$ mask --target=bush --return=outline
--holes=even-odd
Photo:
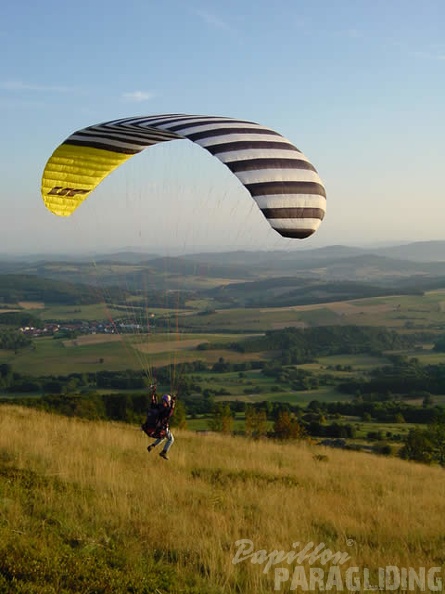
[[[375,444],[372,448],[373,453],[375,453],[381,455],[390,456],[392,453],[392,448],[389,444],[385,443],[377,443],[379,444]]]
[[[432,462],[433,456],[433,446],[426,431],[418,428],[410,430],[404,444],[399,453],[399,455],[402,459],[411,460],[428,464]]]

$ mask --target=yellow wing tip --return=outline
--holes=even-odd
[[[133,155],[117,153],[111,151],[85,146],[79,146],[66,143],[62,143],[55,151],[47,163],[42,177],[41,188],[42,197],[46,207],[54,214],[66,217],[71,215],[108,174]]]
[[[46,208],[56,215],[65,217],[70,216],[85,199],[90,194],[91,190],[76,190],[72,188],[65,188],[56,186],[49,191],[45,188],[42,192],[42,198]]]

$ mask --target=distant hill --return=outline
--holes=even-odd
[[[399,260],[406,260],[414,262],[445,262],[445,241],[432,241],[428,242],[418,242],[400,245],[380,247],[359,247],[335,245],[312,249],[264,251],[259,250],[253,251],[239,251],[215,253],[211,252],[186,255],[188,260],[227,263],[228,258],[233,263],[239,265],[266,265],[279,262],[294,263],[297,267],[301,262],[306,266],[313,263],[371,255]]]
[[[99,302],[97,291],[90,286],[65,282],[42,278],[36,278],[36,276],[11,274],[9,275],[0,275],[0,302],[12,304],[21,301],[43,301],[47,303],[80,304],[89,304]]]
[[[204,293],[226,307],[283,307],[367,298],[404,293],[412,294],[421,292],[419,288],[413,285],[408,285],[395,291],[394,288],[351,281],[342,281],[334,282],[306,279],[302,280],[294,277],[279,277],[245,283],[236,283],[211,289]]]
[[[261,276],[268,275],[277,276],[277,275],[301,273],[312,278],[322,278],[332,280],[387,280],[391,281],[393,277],[397,278],[420,275],[436,276],[445,274],[445,242],[437,241],[381,248],[370,249],[342,246],[332,246],[310,250],[293,251],[242,251],[218,253],[193,254],[184,257],[195,262],[208,263],[229,263],[240,268],[245,267]]]
[[[253,269],[257,272],[264,271],[272,272],[278,269],[287,270],[309,269],[318,263],[348,257],[364,254],[366,252],[360,249],[346,247],[344,246],[334,246],[330,248],[322,248],[314,250],[290,251],[279,250],[273,251],[239,251],[215,253],[211,253],[191,254],[184,257],[195,262],[221,264]]]
[[[445,262],[445,241],[426,241],[424,242],[417,242],[403,245],[381,248],[377,250],[372,250],[373,253],[382,254],[383,253],[388,256],[394,258],[409,260],[416,262]]]
[[[226,258],[226,262],[222,263],[213,261],[196,261],[192,258],[188,257],[162,257],[149,260],[146,263],[151,269],[170,274],[175,274],[201,276],[205,275],[214,278],[243,278],[253,276],[245,265],[238,266],[237,264]]]
[[[394,288],[401,283],[406,286],[445,276],[445,241],[430,241],[378,248],[353,247],[338,245],[314,249],[265,251],[257,250],[247,251],[209,252],[172,257],[162,257],[156,254],[128,250],[109,254],[98,254],[93,257],[81,256],[76,260],[72,255],[64,259],[59,255],[43,259],[29,258],[0,258],[0,274],[15,274],[30,275],[74,283],[89,284],[119,285],[124,284],[131,290],[157,289],[162,290],[182,289],[193,290],[202,288],[205,278],[212,287],[243,281],[252,281],[285,276],[297,278],[302,282],[308,279],[329,282],[359,282]]]

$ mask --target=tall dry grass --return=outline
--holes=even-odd
[[[379,567],[391,566],[419,568],[443,566],[445,557],[445,474],[441,469],[355,452],[327,450],[307,443],[285,444],[179,431],[168,462],[146,451],[147,439],[136,427],[102,422],[85,422],[12,406],[2,406],[0,410],[0,428],[1,468],[28,472],[33,477],[34,503],[24,506],[14,494],[12,475],[3,472],[0,483],[0,528],[3,538],[25,539],[30,535],[40,535],[42,547],[49,527],[57,531],[63,541],[79,548],[83,555],[116,554],[117,549],[129,569],[150,561],[163,563],[183,579],[183,590],[166,584],[158,586],[158,592],[191,591],[195,576],[206,585],[204,592],[273,592],[273,570],[263,573],[264,566],[247,560],[233,565],[237,539],[251,539],[256,549],[291,551],[293,542],[318,545],[322,543],[334,552],[345,552],[351,557],[347,565],[371,568],[371,573]]]

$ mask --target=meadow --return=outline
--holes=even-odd
[[[202,593],[215,594],[289,592],[291,580],[278,582],[275,570],[292,572],[299,563],[282,561],[267,569],[267,559],[260,555],[233,562],[241,539],[251,540],[254,550],[291,552],[319,546],[343,557],[337,564],[344,590],[347,568],[357,568],[362,580],[360,588],[351,591],[365,591],[362,572],[365,567],[375,584],[379,567],[413,568],[420,580],[410,591],[432,591],[422,587],[422,568],[444,570],[445,476],[442,469],[359,453],[323,449],[307,441],[288,443],[263,441],[178,430],[168,463],[146,449],[147,439],[136,427],[111,423],[79,421],[12,406],[2,406],[0,418],[0,592],[36,594],[99,593]],[[336,562],[311,560],[308,554],[301,564],[308,577],[312,566],[326,573]]]
[[[209,433],[207,418],[188,419],[188,430],[174,430],[176,440],[168,462],[146,451],[148,439],[136,426],[63,417],[4,403],[0,409],[0,594],[180,594],[265,594],[274,591],[367,591],[366,570],[371,584],[378,584],[378,568],[394,567],[407,578],[403,584],[383,583],[383,591],[410,592],[438,591],[440,585],[421,576],[432,567],[445,579],[445,538],[443,528],[445,505],[445,476],[442,468],[361,452],[323,448],[310,439],[286,442]],[[230,364],[258,360],[267,361],[271,352],[240,353],[230,348],[231,342],[242,342],[253,334],[290,327],[305,328],[324,325],[361,325],[390,328],[402,332],[444,333],[445,289],[414,295],[399,295],[285,307],[217,307],[210,297],[199,295],[187,301],[185,310],[139,307],[139,300],[128,300],[127,314],[137,311],[154,325],[152,335],[87,334],[65,339],[37,338],[29,349],[0,351],[0,363],[9,363],[15,372],[36,376],[147,368],[201,360],[210,365],[222,359]],[[209,370],[193,374],[201,389],[216,393],[215,400],[287,402],[303,406],[314,400],[328,402],[351,399],[328,384],[309,390],[297,390],[252,368],[242,372],[219,373]],[[338,380],[361,376],[388,362],[386,356],[357,354],[323,357],[297,367],[321,377],[327,374]],[[101,320],[121,317],[126,307],[106,308],[102,305],[50,305],[38,300],[19,303],[24,310],[35,313],[43,321]],[[306,546],[338,552],[344,563],[307,558],[291,562],[283,559],[267,571],[267,555],[275,551],[299,551]],[[407,434],[412,424],[367,422],[357,418],[341,419],[356,425],[358,441],[366,442],[368,432]],[[418,359],[423,365],[444,363],[444,354],[432,351],[432,339],[400,354]],[[253,550],[264,551],[234,563],[241,538],[252,543]],[[219,286],[220,281],[197,276],[180,288]],[[295,568],[301,566],[309,584],[300,576],[297,589],[291,580]],[[355,568],[360,583],[345,583],[347,570]],[[244,430],[244,415],[237,413],[233,428],[237,432]],[[325,583],[329,570],[338,568],[336,584]],[[132,270],[125,267],[109,269],[118,276]],[[435,403],[444,403],[445,395],[435,395]],[[170,287],[179,283],[172,275]]]

